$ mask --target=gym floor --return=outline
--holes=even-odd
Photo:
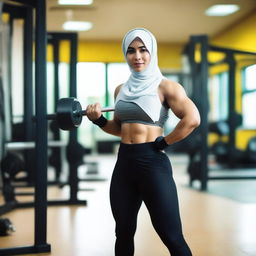
[[[255,181],[245,181],[233,183],[229,181],[209,181],[209,193],[188,187],[188,178],[186,171],[187,157],[182,155],[171,155],[171,159],[179,195],[181,216],[182,215],[184,235],[192,250],[194,256],[256,256],[256,238],[255,234],[256,226],[256,206],[255,201],[246,200],[242,201],[234,196],[229,196],[231,187],[238,186],[235,192],[239,194],[238,188],[248,191],[248,187],[256,188]],[[114,238],[114,226],[109,203],[108,191],[111,174],[115,161],[115,156],[111,155],[89,156],[85,160],[99,161],[99,177],[107,178],[105,182],[85,182],[80,186],[88,189],[88,191],[79,192],[79,199],[87,199],[87,206],[49,206],[48,211],[48,231],[47,239],[52,248],[51,254],[39,254],[41,255],[64,256],[113,256]],[[153,229],[146,209],[143,204],[139,214],[138,227],[135,239],[136,256],[170,256]],[[0,217],[8,217],[16,227],[16,232],[9,236],[0,238],[0,247],[13,247],[33,244],[34,235],[33,231],[34,219],[33,209],[18,209]],[[68,193],[68,187],[61,189],[50,186],[48,198],[53,199],[67,198]],[[79,170],[80,176],[88,176],[86,166],[82,166]],[[256,198],[256,194],[245,193],[244,197],[248,196]],[[25,200],[24,196],[19,200]],[[226,195],[223,191],[227,191]]]

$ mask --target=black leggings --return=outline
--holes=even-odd
[[[153,226],[163,242],[167,247],[172,256],[192,256],[191,252],[183,237],[179,209],[176,186],[172,176],[172,169],[169,159],[165,153],[154,149],[154,144],[150,143],[134,144],[125,144],[121,143],[119,150],[118,157],[112,177],[110,191],[110,196],[112,212],[116,223],[116,233],[115,256],[130,256],[134,255],[134,236],[136,229],[138,212],[143,200],[149,212]]]

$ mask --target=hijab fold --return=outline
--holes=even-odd
[[[136,37],[140,38],[150,54],[150,62],[146,69],[140,72],[136,72],[130,67],[131,74],[127,81],[122,87],[116,99],[116,103],[120,100],[133,102],[139,105],[147,114],[153,121],[159,120],[160,114],[161,104],[158,93],[158,87],[163,78],[164,78],[158,66],[157,49],[157,45],[156,40],[153,34],[149,31],[143,28],[136,28],[127,32],[123,40],[122,47],[123,53],[127,61],[126,55],[129,45],[133,42]],[[145,101],[145,97],[147,98]]]

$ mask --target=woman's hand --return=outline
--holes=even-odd
[[[87,117],[90,121],[94,121],[100,118],[102,114],[101,110],[101,106],[100,103],[97,103],[93,104],[89,104],[86,109],[86,113]]]

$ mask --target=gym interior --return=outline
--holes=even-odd
[[[76,115],[76,111],[82,112],[88,104],[98,102],[105,107],[114,107],[114,91],[116,86],[125,82],[130,72],[121,51],[122,38],[126,31],[135,27],[145,27],[155,33],[158,43],[158,63],[164,76],[181,84],[200,112],[202,124],[185,139],[168,147],[166,151],[171,161],[178,192],[184,234],[194,256],[256,256],[256,250],[256,101],[256,4],[255,0],[233,1],[203,1],[199,0],[169,1],[141,1],[95,0],[89,5],[76,5],[74,0],[70,3],[54,0],[0,0],[1,21],[0,26],[0,189],[0,255],[105,256],[114,256],[115,227],[109,202],[109,185],[117,154],[120,138],[105,133],[85,117]],[[135,243],[135,256],[165,256],[170,255],[153,228],[146,208],[143,204],[139,214]],[[230,15],[218,14],[208,17],[204,11],[217,4],[235,4],[237,10]],[[93,21],[91,29],[87,31],[76,29],[65,30],[62,26],[65,21],[86,21]],[[163,131],[167,134],[177,125],[178,119],[171,111]],[[109,119],[113,118],[113,111],[107,110],[104,116]]]

